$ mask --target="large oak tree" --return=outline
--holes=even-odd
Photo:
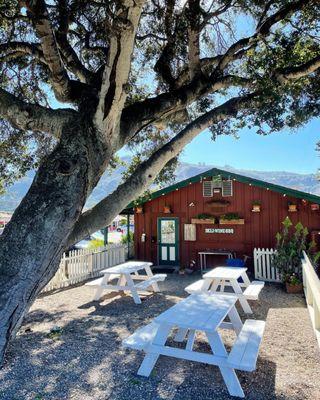
[[[218,135],[233,134],[243,126],[255,126],[257,133],[266,134],[287,127],[295,128],[319,114],[320,26],[320,6],[318,0],[186,0],[20,0],[0,0],[0,102],[1,136],[0,184],[5,186],[31,168],[37,167],[37,172],[31,187],[14,214],[0,239],[0,356],[2,360],[8,343],[19,327],[26,312],[42,288],[55,274],[62,252],[71,244],[107,225],[126,205],[139,196],[162,174],[164,179],[184,146],[205,129],[211,128],[213,139]],[[114,192],[88,211],[82,212],[86,200],[106,169],[114,163],[116,153],[126,145],[137,154],[124,179]]]

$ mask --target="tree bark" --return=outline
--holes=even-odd
[[[0,362],[2,361],[9,341],[15,334],[21,323],[24,316],[40,291],[53,276],[56,271],[61,255],[65,248],[66,240],[80,214],[84,204],[92,189],[96,184],[105,168],[109,158],[109,151],[107,146],[97,139],[97,133],[93,125],[86,120],[76,120],[64,126],[60,142],[48,158],[42,163],[30,189],[13,216],[0,239]]]

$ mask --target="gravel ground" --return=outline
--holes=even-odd
[[[122,400],[134,399],[153,400],[157,399],[180,400],[233,399],[228,394],[217,367],[164,357],[160,357],[150,378],[138,377],[136,373],[143,357],[143,353],[121,348],[121,341],[139,327],[149,322],[155,316],[187,295],[182,288],[199,277],[171,275],[161,286],[162,293],[146,297],[141,305],[135,305],[130,296],[106,296],[98,303],[92,301],[92,289],[81,286],[39,298],[33,306],[23,327],[9,349],[5,366],[0,372],[0,399],[11,400],[56,400],[60,399],[93,400],[111,399]],[[258,302],[251,302],[254,312],[254,318],[266,320],[266,328],[256,369],[253,373],[237,372],[247,399],[256,400],[278,399],[293,400],[320,400],[320,363],[319,350],[312,330],[304,300],[301,295],[288,295],[275,285],[267,285],[263,291]],[[230,331],[223,331],[223,338],[228,347],[233,344],[234,334]],[[205,342],[200,335],[196,346],[200,349],[208,349]],[[54,325],[62,328],[61,332],[49,334]]]

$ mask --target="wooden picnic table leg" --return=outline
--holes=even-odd
[[[100,285],[96,290],[96,291],[93,298],[94,301],[98,301],[101,297],[104,289],[103,286],[105,284],[108,282],[110,275],[109,273],[105,273],[103,277]]]
[[[124,273],[125,280],[126,278],[126,283],[130,290],[135,303],[137,304],[141,304],[141,300],[136,288],[133,280],[130,274],[131,273],[126,273],[125,275]]]
[[[145,268],[146,273],[149,278],[152,278],[154,276],[151,269],[149,265],[148,264]],[[151,286],[154,292],[160,292],[160,290],[157,282],[155,282],[151,284]]]
[[[235,306],[233,306],[230,310],[228,314],[230,320],[237,335],[240,333],[243,326],[243,325],[237,310]]]
[[[211,292],[217,292],[217,289],[220,283],[220,279],[213,279],[212,284],[210,291]]]
[[[251,308],[247,300],[243,294],[242,290],[237,280],[238,279],[230,279],[230,282],[233,289],[236,294],[237,294],[238,298],[239,301],[245,313],[251,314],[253,313]]]
[[[222,375],[224,381],[226,385],[230,395],[233,396],[244,397],[244,393],[241,386],[234,369],[233,368],[225,367],[218,366]],[[211,348],[213,353],[218,356],[227,357],[228,355],[220,336],[218,332],[214,331],[215,332],[206,332],[207,337]]]
[[[138,375],[139,375],[147,377],[149,376],[157,361],[159,357],[160,353],[156,353],[148,352],[148,349],[146,349],[146,354],[142,363],[138,371]],[[158,328],[157,332],[152,343],[161,346],[165,345],[168,336],[170,332],[172,327],[169,325],[160,324]]]
[[[241,277],[243,280],[245,287],[248,287],[250,284],[251,283],[246,272],[244,272],[241,276]]]

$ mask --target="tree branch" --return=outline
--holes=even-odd
[[[13,42],[4,43],[0,44],[0,53],[4,53],[1,57],[1,59],[6,60],[6,57],[12,57],[12,54],[17,54],[19,57],[27,55],[31,55],[36,59],[41,62],[41,63],[46,64],[43,53],[40,47],[40,44],[35,43],[17,42],[11,41]]]
[[[16,128],[41,132],[46,132],[51,134],[58,138],[60,137],[62,128],[64,124],[73,118],[76,118],[77,112],[71,109],[50,109],[39,105],[26,103],[0,87],[0,118],[7,120]]]
[[[133,2],[130,0],[121,0],[118,3],[110,34],[111,35],[107,61],[103,74],[101,88],[99,96],[99,102],[94,119],[97,126],[104,135],[110,135],[110,132],[118,133],[116,128],[127,96],[126,90],[131,64],[131,58],[134,46],[136,33],[139,22],[142,9],[145,0],[137,0]],[[113,133],[113,138],[118,135]]]
[[[277,23],[282,20],[291,16],[295,12],[302,9],[307,5],[313,2],[315,0],[300,0],[293,2],[289,2],[284,6],[276,12],[267,18],[265,20],[263,23],[258,24],[256,31],[252,36],[240,39],[240,40],[233,44],[229,48],[220,60],[215,70],[216,71],[221,71],[228,65],[230,61],[234,61],[236,52],[237,54],[240,50],[239,54],[243,55],[242,51],[246,46],[250,46],[247,50],[260,41],[262,37],[266,37],[270,32],[271,28]]]
[[[59,14],[59,27],[56,33],[56,37],[57,43],[63,59],[63,61],[66,66],[81,82],[86,83],[91,83],[94,78],[95,78],[95,74],[89,70],[82,64],[77,55],[75,51],[70,44],[67,36],[69,29],[69,13],[67,4],[66,0],[59,0],[57,6]]]
[[[69,246],[79,241],[85,237],[110,224],[114,217],[132,201],[134,200],[149,187],[166,164],[180,153],[182,149],[196,137],[200,133],[211,125],[227,118],[236,116],[239,110],[249,106],[255,99],[258,93],[252,93],[245,96],[233,98],[196,119],[188,125],[171,140],[161,148],[154,153],[149,159],[139,165],[132,175],[112,193],[91,209],[83,213],[76,224],[74,229],[68,240]]]
[[[276,70],[274,74],[275,78],[281,83],[285,83],[288,81],[292,80],[296,80],[300,78],[308,75],[320,69],[320,53],[319,55],[315,57],[307,62],[298,66],[281,69]]]
[[[55,36],[50,22],[48,13],[45,2],[44,0],[27,0],[26,5],[28,12],[31,17],[37,34],[40,40],[43,54],[51,74],[51,78],[53,89],[58,100],[62,102],[68,102],[72,99],[70,81],[64,66],[61,60]]]
[[[200,64],[200,40],[199,42],[201,28],[200,25],[200,15],[201,11],[200,4],[200,0],[188,0],[188,14],[187,12],[188,20],[188,49],[189,71],[190,79],[192,79],[197,75],[201,73]]]
[[[151,123],[168,117],[172,114],[182,110],[196,99],[207,94],[216,92],[216,91],[234,86],[243,87],[247,87],[251,86],[251,81],[245,78],[232,75],[227,75],[219,79],[213,80],[200,75],[190,83],[170,92],[161,94],[156,97],[147,99],[143,101],[135,103],[126,107],[123,111],[121,119],[120,138],[120,143],[123,145],[142,129]]]

